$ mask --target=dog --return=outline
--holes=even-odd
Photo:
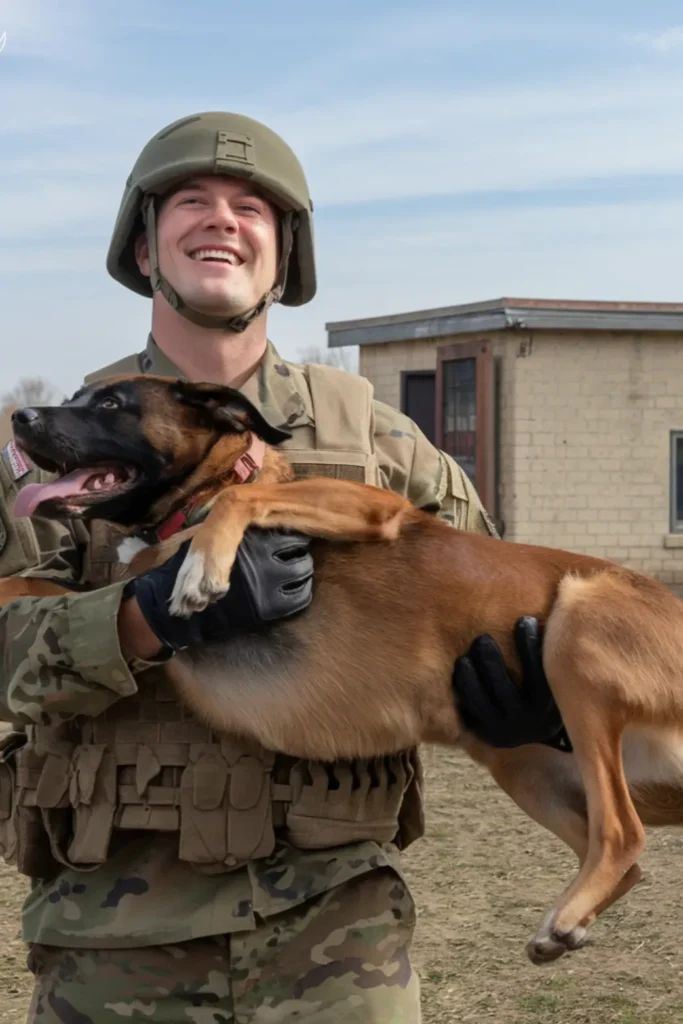
[[[36,465],[56,475],[54,483],[28,485],[19,492],[14,514],[105,519],[126,529],[130,577],[161,564],[190,541],[172,596],[171,613],[188,617],[225,593],[240,540],[248,526],[295,529],[313,538],[314,598],[307,610],[260,632],[177,654],[166,667],[180,697],[204,722],[293,756],[324,761],[377,757],[425,743],[459,747],[479,764],[527,815],[563,840],[579,858],[578,874],[547,912],[526,948],[531,961],[539,966],[587,943],[587,929],[600,913],[641,880],[638,858],[645,846],[645,825],[683,825],[683,604],[660,582],[601,559],[457,530],[393,492],[365,484],[320,477],[297,479],[278,444],[290,435],[271,424],[236,389],[153,376],[116,377],[84,387],[61,406],[18,410],[12,421],[17,445]],[[499,645],[515,681],[522,671],[513,644],[514,624],[522,614],[536,616],[544,629],[543,664],[573,746],[572,755],[540,744],[505,750],[491,748],[467,731],[459,717],[452,690],[453,665],[477,636],[488,633]],[[23,577],[0,581],[0,605],[22,596],[63,593],[60,584]],[[145,546],[146,530],[168,535],[161,543]],[[186,527],[196,512],[209,510],[201,522]]]

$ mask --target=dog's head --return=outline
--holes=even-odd
[[[204,383],[193,383],[149,375],[113,378],[84,387],[60,406],[25,408],[14,411],[11,421],[17,446],[39,467],[58,476],[52,483],[27,485],[19,493],[13,514],[30,516],[98,518],[125,525],[147,522],[149,512],[167,494],[183,490],[183,483],[203,464],[221,441],[220,456],[212,470],[227,474],[245,448],[245,433],[253,433],[272,446],[292,436],[268,423],[259,411],[237,390]]]

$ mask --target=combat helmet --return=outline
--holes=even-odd
[[[303,169],[290,147],[268,127],[246,116],[227,112],[205,112],[181,118],[162,129],[144,146],[126,183],[107,255],[106,268],[113,278],[138,294],[149,297],[158,289],[181,315],[202,326],[221,326],[236,331],[243,331],[253,319],[274,302],[295,306],[307,303],[316,293],[313,227],[313,206]],[[189,308],[159,272],[156,240],[156,220],[160,198],[172,187],[188,177],[209,174],[243,177],[256,185],[281,213],[281,258],[274,286],[252,309],[232,318],[217,317]],[[149,279],[139,271],[135,258],[135,240],[144,229],[147,233],[151,268]]]

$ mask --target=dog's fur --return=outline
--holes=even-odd
[[[584,943],[587,925],[642,877],[637,861],[645,843],[644,825],[683,824],[683,605],[660,583],[609,562],[559,550],[511,543],[454,529],[388,490],[327,478],[295,480],[285,456],[269,445],[257,482],[237,487],[231,470],[256,433],[272,446],[285,438],[233,389],[148,376],[116,379],[86,387],[61,407],[41,409],[37,422],[15,423],[16,440],[37,465],[55,471],[105,462],[137,466],[137,480],[113,492],[43,503],[36,514],[103,518],[135,529],[156,527],[177,509],[212,505],[206,521],[132,557],[131,576],[163,562],[191,536],[191,546],[176,582],[172,613],[185,616],[225,593],[239,541],[249,525],[295,529],[314,537],[314,599],[307,611],[262,631],[176,656],[167,667],[181,697],[204,721],[294,756],[324,760],[377,757],[423,743],[458,745],[489,770],[496,782],[531,817],[565,841],[580,860],[578,875],[548,912],[526,950],[535,963],[545,963]],[[452,691],[453,664],[477,636],[487,633],[500,645],[514,679],[521,671],[512,640],[515,621],[522,615],[537,616],[544,629],[543,664],[575,750],[572,755],[539,745],[496,751],[467,733],[458,717]],[[58,585],[23,578],[0,581],[0,605],[19,596],[60,592]]]

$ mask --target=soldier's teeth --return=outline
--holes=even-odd
[[[235,258],[233,254],[224,250],[208,249],[203,249],[192,253],[192,257],[194,260],[217,259],[225,261],[234,264],[235,262]]]

